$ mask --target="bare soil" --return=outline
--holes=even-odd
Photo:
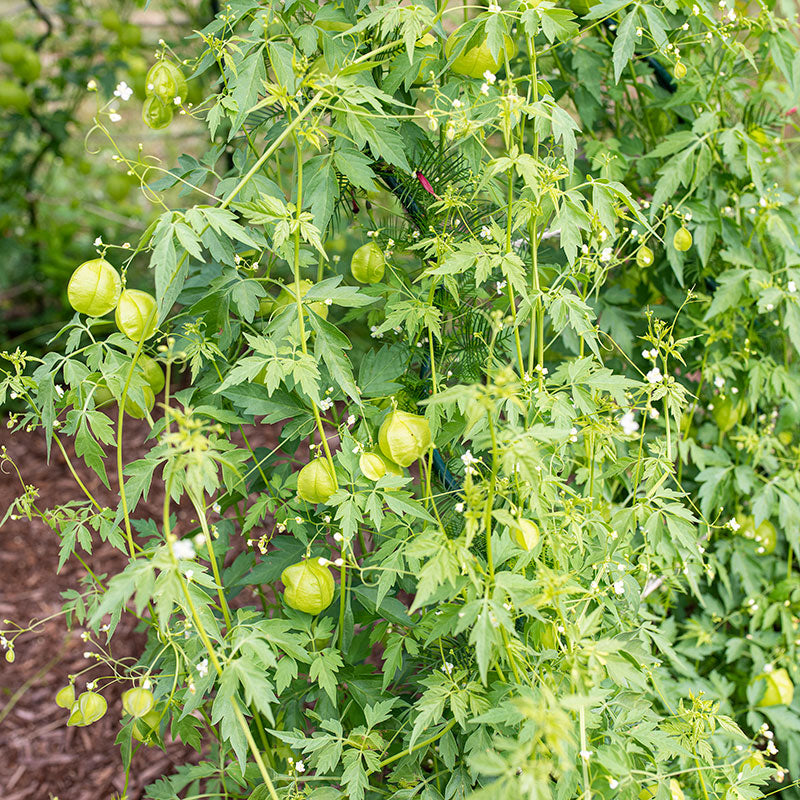
[[[104,718],[87,728],[66,727],[67,711],[55,705],[54,695],[67,681],[67,675],[83,670],[89,664],[82,654],[89,648],[81,638],[81,627],[68,631],[61,610],[61,591],[78,588],[84,568],[72,558],[57,575],[59,539],[42,521],[9,520],[0,531],[0,620],[11,620],[26,628],[30,620],[50,619],[16,641],[16,659],[11,665],[0,657],[0,796],[5,800],[109,800],[120,795],[124,787],[124,772],[115,739],[120,726],[122,686],[113,686],[104,691],[110,709]],[[10,434],[2,424],[0,440],[22,473],[25,482],[38,487],[42,509],[83,497],[59,452],[54,448],[48,465],[44,438],[39,432]],[[126,800],[143,798],[143,788],[182,763],[198,757],[178,742],[168,742],[165,751],[143,746],[134,756]],[[109,648],[115,658],[137,657],[144,645],[144,634],[135,632],[135,619],[124,616]],[[126,563],[124,554],[98,541],[87,562],[95,573],[114,574]],[[143,456],[153,443],[145,443],[147,424],[126,419],[125,462]],[[22,489],[14,471],[0,474],[0,518]],[[115,507],[119,497],[106,489],[93,473],[84,469],[80,476],[97,499]],[[137,508],[136,517],[159,519],[162,497],[156,480],[153,493]],[[253,447],[276,442],[276,429],[257,426],[246,432]],[[188,524],[189,511],[177,508],[178,524]],[[76,465],[82,463],[69,451]],[[109,462],[109,476],[115,475]],[[0,622],[0,630],[10,627]]]

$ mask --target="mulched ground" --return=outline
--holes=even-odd
[[[67,675],[84,669],[88,663],[82,656],[87,647],[80,637],[81,629],[68,632],[60,612],[62,591],[77,587],[83,568],[73,559],[56,575],[59,544],[53,532],[43,522],[8,521],[0,533],[0,620],[9,619],[25,627],[33,619],[54,618],[17,641],[13,665],[0,658],[0,795],[3,800],[109,800],[123,791],[124,773],[115,740],[121,715],[120,686],[104,691],[110,710],[102,720],[86,728],[65,727],[67,712],[54,704],[54,695],[67,681]],[[48,466],[41,434],[16,434],[12,437],[2,423],[0,441],[19,468],[26,483],[35,485],[40,491],[40,509],[83,497],[55,447]],[[178,742],[171,742],[164,752],[156,748],[141,748],[134,758],[127,800],[142,798],[144,787],[193,756]],[[110,649],[115,658],[135,657],[141,650],[145,635],[133,632],[135,619],[123,617]],[[126,563],[123,555],[109,546],[99,544],[87,560],[94,571],[113,575]],[[146,425],[126,419],[125,461],[141,457],[153,443],[145,444]],[[0,474],[0,519],[21,488],[15,474]],[[86,469],[81,477],[97,498],[116,506],[117,499]],[[136,517],[160,518],[161,497],[156,489],[137,511]],[[276,430],[265,426],[246,432],[253,446],[274,445]],[[188,521],[189,511],[178,510],[179,523]],[[109,463],[109,476],[115,474]]]

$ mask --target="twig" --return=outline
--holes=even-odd
[[[44,42],[52,33],[54,28],[53,23],[50,17],[42,8],[38,2],[38,0],[27,0],[28,4],[36,14],[44,23],[46,27],[45,33],[39,38],[34,46],[34,49],[39,50]]]

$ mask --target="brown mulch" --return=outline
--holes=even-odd
[[[54,617],[16,641],[14,664],[9,664],[0,656],[0,795],[5,800],[109,800],[123,791],[125,775],[115,738],[120,727],[122,686],[113,685],[102,691],[110,707],[105,717],[89,727],[67,728],[67,711],[55,706],[54,695],[67,681],[67,676],[85,669],[90,664],[82,655],[90,647],[81,638],[81,627],[68,632],[61,611],[63,590],[78,589],[83,567],[72,558],[57,575],[59,543],[54,533],[41,521],[10,520],[0,530],[0,620],[8,619],[24,627],[31,621]],[[55,446],[48,466],[44,438],[40,433],[8,435],[4,422],[0,428],[0,446],[5,445],[27,484],[38,487],[42,509],[83,497]],[[175,766],[198,757],[179,742],[169,742],[164,750],[143,746],[134,756],[126,800],[140,800],[147,785],[173,770]],[[134,631],[136,619],[124,616],[108,648],[116,660],[139,655],[146,635]],[[95,573],[114,574],[126,564],[125,555],[97,540],[92,555],[85,558]],[[145,442],[147,424],[126,419],[125,462],[143,456],[153,444]],[[22,489],[14,472],[0,473],[0,518]],[[97,499],[116,507],[118,496],[105,488],[93,473],[84,468],[80,476]],[[160,519],[162,497],[156,480],[152,492],[136,511],[136,517]],[[252,447],[274,444],[277,431],[265,426],[247,431]],[[191,512],[177,508],[178,524],[187,523]],[[114,469],[108,464],[109,476],[114,487]],[[11,627],[0,622],[0,630]]]

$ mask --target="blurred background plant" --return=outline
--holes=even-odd
[[[66,306],[65,285],[74,265],[96,255],[93,243],[99,235],[121,241],[137,236],[151,214],[151,206],[136,180],[105,151],[89,152],[106,143],[83,141],[94,107],[86,87],[92,80],[108,96],[122,80],[144,100],[144,80],[160,38],[169,38],[171,31],[202,28],[219,10],[216,0],[160,3],[157,11],[144,9],[145,2],[115,2],[104,4],[77,0],[10,2],[0,2],[0,253],[0,340],[12,347],[19,343],[36,353],[63,321]],[[131,125],[127,119],[121,140],[149,142],[156,136],[139,121]],[[162,135],[157,146],[166,158],[175,158]],[[191,135],[193,124],[187,116],[181,138]]]

